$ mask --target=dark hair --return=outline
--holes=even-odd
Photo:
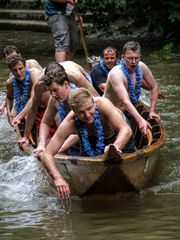
[[[125,54],[125,52],[129,50],[134,51],[134,52],[139,50],[140,51],[141,51],[141,47],[139,43],[134,41],[130,41],[128,42],[123,46],[123,50],[122,53]]]
[[[6,55],[8,55],[12,53],[12,52],[16,52],[17,54],[21,54],[20,53],[16,46],[6,46],[3,51],[3,55],[5,59]]]
[[[25,67],[25,61],[22,56],[18,55],[12,55],[14,56],[9,56],[11,57],[7,58],[7,62],[8,66],[10,69],[11,71],[12,67],[14,67],[18,62],[22,62]]]
[[[107,47],[103,50],[103,55],[105,52],[105,51],[109,52],[114,51],[116,55],[116,58],[118,58],[119,54],[118,50],[116,48],[109,46]]]
[[[57,84],[62,85],[64,82],[65,81],[69,82],[69,80],[64,68],[61,64],[53,62],[49,64],[48,64],[44,72],[45,78],[44,80],[46,85],[49,86],[53,83],[51,82],[56,82]]]

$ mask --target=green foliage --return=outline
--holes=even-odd
[[[127,33],[135,28],[144,27],[151,33],[154,33],[158,36],[164,36],[168,37],[175,36],[177,39],[179,35],[178,28],[179,30],[180,12],[180,4],[179,0],[150,0],[106,0],[82,0],[78,2],[79,11],[84,17],[86,23],[86,18],[89,13],[93,14],[90,22],[93,23],[93,29],[90,29],[89,32],[98,32],[96,31],[105,32],[111,34],[113,30],[112,23],[119,19],[124,20],[125,24],[124,26],[119,26],[119,30],[126,31]]]
[[[173,1],[171,1],[167,4],[169,4],[169,20],[173,23],[177,21],[180,21],[180,2],[175,3],[177,4],[174,3],[173,5]]]
[[[173,47],[173,43],[170,43],[165,45],[164,44],[163,48],[158,51],[154,51],[154,52],[150,54],[150,57],[154,59],[167,59],[171,58],[173,54],[172,53]]]
[[[30,8],[35,9],[39,8],[41,4],[41,0],[35,0],[33,1],[35,2],[31,3]]]
[[[98,31],[96,30],[107,31],[112,23],[113,22],[122,14],[120,13],[123,5],[124,5],[125,0],[100,0],[102,1],[96,0],[81,0],[83,1],[78,1],[78,8],[80,13],[84,16],[91,12],[92,15],[91,20],[93,23],[93,28],[94,32]]]
[[[4,7],[10,3],[10,0],[0,0],[0,6],[1,8]]]
[[[176,32],[179,23],[180,17],[180,2],[177,0],[170,0],[172,1],[166,0],[150,0],[152,1],[146,0],[141,1],[137,0],[127,0],[126,3],[126,17],[133,21],[133,25],[136,26],[148,26],[150,32],[151,31],[159,31],[160,34],[165,34],[171,32]]]

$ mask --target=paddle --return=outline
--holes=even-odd
[[[89,54],[89,53],[86,40],[85,37],[83,29],[82,21],[80,16],[79,13],[77,6],[76,4],[74,8],[77,19],[78,24],[79,26],[80,32],[82,43],[84,50],[86,58],[87,67],[89,71],[90,71],[92,67],[91,68],[91,64],[88,62]]]

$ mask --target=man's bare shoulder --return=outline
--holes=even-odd
[[[47,92],[46,86],[44,82],[45,81],[37,81],[34,86],[34,88],[35,94],[39,94],[37,95],[44,93],[46,90]]]
[[[108,84],[108,82],[112,82],[118,80],[122,78],[124,78],[124,76],[120,65],[113,67],[109,73],[108,75],[107,82]]]
[[[40,81],[42,73],[42,70],[40,70],[37,68],[31,68],[30,71],[30,75],[32,83],[34,84],[39,81]]]
[[[110,71],[108,75],[108,76],[117,75],[115,74],[120,74],[122,72],[121,67],[120,65],[116,65],[118,66],[114,66]]]
[[[97,106],[97,107],[101,108],[105,108],[110,105],[108,104],[111,103],[110,100],[109,100],[105,97],[94,97],[94,100]]]
[[[30,69],[30,73],[33,74],[31,73],[36,73],[40,74],[44,71],[39,69],[40,68],[34,67]]]
[[[66,117],[60,125],[62,125],[63,122],[67,125],[72,125],[73,124],[74,126],[75,122],[75,113],[71,110]]]
[[[151,74],[151,70],[149,68],[144,62],[140,61],[138,65],[139,65],[142,72],[143,76],[147,74]]]
[[[26,60],[26,67],[31,68],[37,68],[41,70],[43,70],[41,66],[37,60],[33,59],[30,59]]]
[[[146,64],[144,62],[140,61],[139,60],[138,66],[139,64],[140,68],[144,68],[142,69],[147,68],[148,68]]]
[[[13,84],[13,82],[14,76],[12,75],[7,79],[6,84],[8,86]]]
[[[82,67],[78,64],[76,62],[70,61],[65,61],[61,63],[60,63],[64,68],[67,74],[73,72],[71,71],[79,72],[83,72],[84,71]]]

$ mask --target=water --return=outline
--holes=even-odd
[[[45,172],[40,162],[34,158],[19,150],[13,131],[7,122],[6,114],[4,113],[0,118],[0,234],[0,240],[22,240],[26,239],[41,240],[60,239],[69,240],[73,239],[84,240],[118,239],[137,240],[141,239],[146,240],[171,240],[180,238],[179,224],[180,220],[180,148],[179,144],[180,140],[180,134],[179,119],[180,115],[179,104],[180,100],[179,69],[179,57],[176,53],[174,58],[160,61],[150,59],[149,54],[151,49],[145,47],[144,60],[150,67],[157,81],[166,95],[166,99],[158,102],[158,110],[167,131],[167,141],[161,152],[153,180],[153,187],[145,190],[139,193],[128,193],[105,196],[93,196],[83,199],[73,197],[68,201],[63,201],[58,198],[51,185],[51,181]],[[25,58],[36,58],[44,67],[53,59],[52,42],[51,35],[42,33],[20,32],[16,32],[0,31],[1,38],[0,47],[1,52],[6,45],[14,44],[19,47]],[[0,102],[3,101],[5,94],[5,81],[8,76],[8,70],[6,65],[0,59]],[[74,60],[83,65],[85,61],[82,51],[79,51]]]

